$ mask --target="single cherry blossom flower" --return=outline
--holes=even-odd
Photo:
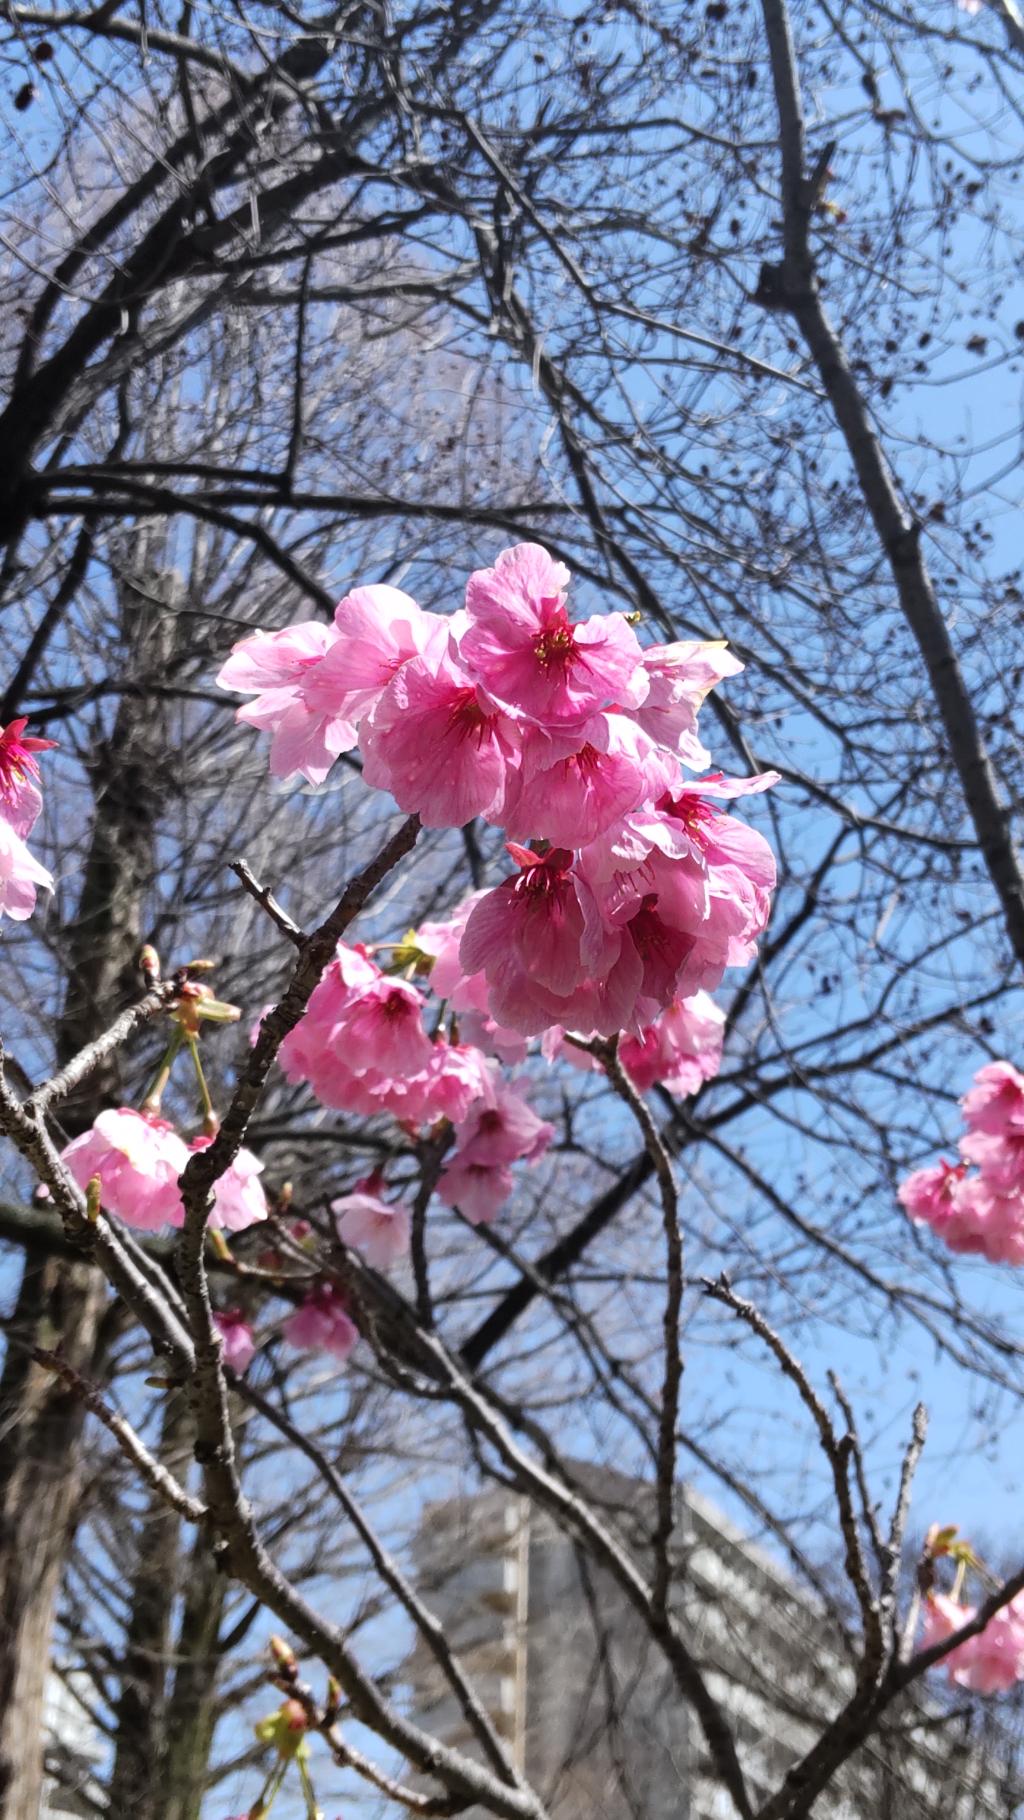
[[[182,1226],[184,1215],[178,1180],[189,1159],[189,1148],[166,1120],[128,1108],[101,1111],[88,1131],[71,1141],[60,1154],[72,1177],[84,1192],[93,1176],[99,1176],[102,1207],[137,1230],[154,1230],[164,1225]]]
[[[214,1311],[213,1322],[221,1338],[224,1361],[230,1369],[240,1375],[244,1374],[255,1355],[257,1348],[251,1327],[240,1310]]]
[[[0,817],[0,916],[7,914],[14,921],[24,921],[33,913],[38,889],[53,890],[53,875],[36,860],[23,840],[8,821]]]
[[[598,713],[568,734],[535,731],[526,739],[520,769],[511,772],[502,819],[509,835],[515,839],[541,836],[555,846],[584,847],[650,798],[662,795],[678,777],[678,765],[623,713]]]
[[[979,1634],[951,1653],[957,1660],[950,1669],[950,1679],[957,1685],[982,1694],[1005,1691],[1024,1678],[1024,1597],[1019,1595],[996,1612]]]
[[[414,986],[404,981],[382,976],[352,997],[340,1015],[331,1034],[331,1043],[337,1047],[346,1067],[356,1075],[370,1069],[402,1076],[418,1074],[430,1064],[432,1049],[422,1023],[423,997]]]
[[[445,652],[406,661],[382,695],[361,733],[360,746],[364,759],[363,779],[371,786],[387,790],[406,813],[417,813],[426,827],[461,827],[479,814],[494,819],[504,803],[507,777],[517,761],[518,743],[515,725]]]
[[[983,1065],[975,1075],[973,1085],[960,1102],[965,1122],[970,1130],[1000,1136],[1008,1132],[1024,1134],[1024,1075],[1006,1060]]]
[[[493,1165],[454,1158],[442,1172],[437,1189],[440,1199],[449,1206],[458,1209],[471,1224],[486,1224],[492,1222],[512,1192],[514,1180],[508,1165]]]
[[[619,1046],[619,1060],[634,1085],[644,1092],[657,1082],[675,1097],[684,1098],[696,1093],[702,1084],[716,1075],[721,1063],[725,1014],[704,991],[689,998],[673,1001],[653,1024],[646,1027],[639,1037],[625,1036]]]
[[[286,777],[299,773],[315,784],[323,781],[336,757],[356,744],[357,728],[343,715],[311,705],[308,692],[313,677],[338,637],[334,628],[313,621],[296,624],[275,633],[259,632],[236,644],[217,677],[219,687],[256,697],[237,711],[236,720],[272,734],[270,765],[273,776]]]
[[[210,1226],[237,1233],[268,1218],[266,1198],[258,1178],[264,1166],[251,1151],[243,1146],[214,1185],[214,1205],[209,1218]],[[192,1153],[209,1148],[212,1136],[199,1135],[191,1140],[188,1147]]]
[[[975,1617],[977,1610],[939,1592],[930,1592],[923,1602],[921,1649],[928,1649],[950,1637]],[[951,1680],[958,1666],[969,1664],[972,1640],[952,1651],[936,1665],[948,1669]]]
[[[570,852],[554,848],[543,856],[509,842],[508,850],[520,868],[519,873],[488,893],[472,909],[460,946],[460,961],[466,974],[485,972],[491,1013],[497,1023],[526,1035],[537,1034],[554,1023],[612,1032],[628,1022],[640,979],[640,967],[630,956],[622,967],[623,944],[615,931],[598,925],[586,958],[582,950],[586,926]]]
[[[380,970],[362,947],[339,943],[335,957],[328,966],[311,996],[303,1017],[282,1043],[278,1058],[287,1077],[291,1080],[307,1078],[312,1058],[321,1056],[328,1047],[342,1016],[363,991],[382,977]]]
[[[570,573],[537,544],[526,543],[501,552],[493,568],[474,572],[466,590],[467,629],[458,636],[459,659],[491,697],[513,714],[546,728],[579,722],[606,705],[639,706],[649,687],[637,636],[621,614],[613,613],[573,624],[564,605]]]
[[[978,1635],[970,1638],[940,1659],[936,1666],[946,1668],[951,1683],[984,1695],[1006,1690],[1024,1678],[1024,1595],[1019,1595],[996,1612]],[[945,1640],[976,1617],[976,1608],[962,1604],[947,1595],[932,1592],[925,1600],[922,1649]]]
[[[492,1064],[487,1072],[486,1092],[469,1109],[464,1118],[455,1125],[456,1148],[454,1160],[460,1164],[478,1163],[490,1166],[506,1164],[522,1159],[533,1162],[541,1156],[554,1137],[554,1127],[535,1113],[513,1084],[504,1080],[496,1066]]]
[[[386,1269],[408,1254],[410,1239],[410,1221],[408,1209],[401,1205],[385,1203],[368,1183],[363,1183],[348,1194],[333,1201],[330,1208],[336,1216],[339,1234],[343,1242],[359,1252],[368,1264],[377,1269]]]
[[[348,1314],[344,1297],[332,1284],[324,1283],[312,1290],[301,1305],[284,1323],[282,1333],[287,1342],[298,1349],[329,1352],[341,1360],[348,1359],[359,1338],[358,1330]]]
[[[41,794],[33,781],[40,773],[35,753],[55,748],[57,742],[26,735],[27,719],[14,719],[4,728],[0,728],[0,817],[8,823],[21,838],[27,838],[40,812],[42,804]]]
[[[423,653],[432,644],[447,644],[449,623],[443,616],[423,611],[411,596],[388,584],[372,584],[354,589],[340,601],[334,612],[334,640],[324,662],[310,680],[306,695],[311,708],[359,723],[374,707],[398,671],[408,660]]]
[[[674,753],[692,770],[704,770],[712,757],[697,735],[697,713],[710,690],[724,678],[741,672],[744,666],[728,651],[725,641],[663,643],[643,651],[643,662],[649,685],[645,700],[635,712],[636,721],[653,740]]]

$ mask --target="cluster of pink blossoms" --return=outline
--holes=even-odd
[[[494,567],[471,575],[464,608],[448,616],[426,613],[402,591],[378,585],[355,590],[338,605],[332,627],[307,624],[242,640],[219,673],[221,686],[255,696],[238,717],[272,733],[271,768],[321,782],[337,754],[359,744],[365,780],[432,827],[459,827],[477,815],[505,829],[516,872],[472,905],[460,940],[460,972],[486,981],[486,1014],[501,1028],[532,1037],[556,1025],[585,1034],[642,1033],[671,1004],[717,986],[726,967],[749,963],[768,917],[776,866],[764,838],[727,813],[724,803],[777,782],[774,772],[746,780],[684,775],[711,762],[697,735],[697,712],[710,687],[741,667],[720,644],[671,644],[642,648],[626,616],[614,612],[574,624],[565,606],[569,572],[536,544],[503,551]]]
[[[944,1160],[911,1174],[898,1189],[898,1199],[916,1223],[929,1225],[954,1252],[981,1254],[993,1262],[1024,1263],[1024,1075],[1006,1060],[983,1065],[961,1104],[967,1131],[959,1143],[960,1161],[954,1165]]]
[[[505,550],[493,568],[470,576],[464,608],[448,616],[424,612],[410,596],[388,585],[355,589],[338,605],[332,626],[308,623],[242,640],[221,669],[220,685],[252,697],[237,718],[271,734],[271,770],[320,784],[339,754],[359,745],[364,778],[430,827],[460,827],[478,815],[504,830],[515,870],[502,884],[472,894],[444,921],[427,923],[394,947],[385,967],[364,947],[341,944],[278,1056],[287,1078],[307,1083],[322,1104],[363,1116],[387,1112],[410,1131],[447,1122],[451,1140],[437,1184],[438,1197],[474,1223],[493,1219],[513,1188],[513,1165],[537,1162],[555,1134],[501,1069],[521,1063],[538,1036],[545,1056],[592,1067],[592,1057],[568,1040],[622,1035],[620,1059],[640,1091],[658,1083],[679,1096],[695,1092],[720,1066],[724,1017],[707,996],[727,967],[749,963],[769,913],[776,868],[766,841],[727,812],[730,800],[771,786],[775,773],[745,780],[687,776],[712,762],[697,733],[697,713],[710,688],[742,667],[720,643],[681,643],[642,648],[628,619],[617,612],[574,624],[566,608],[568,572],[537,545]],[[395,1265],[409,1249],[409,1215],[375,1175],[332,1203],[339,1238],[376,1269]],[[283,1325],[290,1343],[347,1357],[358,1336],[341,1291],[320,1282]],[[225,1349],[247,1365],[252,1335],[231,1315],[221,1318]]]
[[[101,1203],[105,1210],[137,1230],[155,1230],[163,1226],[182,1227],[185,1215],[178,1181],[192,1153],[207,1147],[212,1138],[200,1134],[187,1143],[167,1121],[157,1115],[125,1107],[101,1111],[88,1131],[71,1141],[60,1154],[73,1178],[84,1192],[93,1178],[99,1179]],[[266,1200],[258,1178],[264,1165],[244,1147],[215,1185],[211,1226],[237,1233],[267,1218]]]
[[[949,1652],[941,1661],[954,1685],[985,1695],[1006,1690],[1024,1678],[1024,1595],[1019,1594],[992,1617],[981,1632]],[[962,1604],[952,1596],[933,1592],[926,1597],[921,1647],[927,1648],[948,1638],[976,1616],[976,1607]]]
[[[312,995],[305,1016],[282,1044],[278,1058],[289,1079],[307,1082],[323,1105],[364,1114],[386,1111],[410,1128],[449,1119],[456,1139],[437,1186],[441,1198],[474,1222],[493,1218],[512,1190],[511,1164],[539,1159],[553,1136],[553,1128],[534,1113],[514,1084],[504,1079],[497,1064],[481,1047],[439,1033],[432,1039],[424,1028],[427,999],[416,983],[384,973],[363,948],[342,945]],[[382,1201],[374,1181],[335,1204],[342,1237],[372,1262],[392,1262],[408,1248],[408,1224]]]
[[[33,780],[39,775],[36,753],[54,748],[55,742],[25,735],[26,719],[17,719],[0,729],[0,916],[6,913],[15,921],[27,920],[35,907],[37,888],[53,889],[52,875],[31,854],[26,842],[42,808],[41,793]]]

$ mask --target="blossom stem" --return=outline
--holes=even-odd
[[[180,1025],[174,1024],[169,1040],[151,1085],[142,1103],[140,1110],[145,1113],[159,1114],[161,1105],[162,1095],[167,1085],[173,1063],[182,1045],[184,1034]]]
[[[197,1038],[193,1035],[189,1035],[186,1040],[196,1075],[203,1114],[204,1131],[207,1136],[215,1136],[218,1126],[218,1121],[206,1080],[200,1057]]]

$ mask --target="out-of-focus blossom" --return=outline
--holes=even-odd
[[[506,1165],[496,1165],[453,1159],[444,1170],[440,1178],[437,1191],[441,1200],[451,1207],[456,1208],[474,1225],[492,1222],[512,1192],[513,1180],[511,1169]]]
[[[344,1297],[332,1284],[324,1283],[316,1287],[306,1298],[302,1304],[285,1322],[282,1329],[284,1338],[297,1349],[328,1352],[340,1360],[348,1359],[358,1340],[358,1330],[348,1313]]]
[[[368,1264],[377,1269],[387,1269],[408,1253],[410,1240],[410,1222],[408,1210],[404,1206],[385,1203],[376,1192],[364,1184],[330,1203],[342,1241],[360,1253]]]
[[[213,1320],[221,1339],[224,1361],[235,1372],[240,1375],[246,1371],[257,1350],[251,1327],[239,1310],[214,1311]]]

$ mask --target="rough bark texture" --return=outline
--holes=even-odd
[[[84,1407],[59,1381],[29,1360],[32,1346],[55,1348],[88,1378],[103,1370],[101,1323],[107,1295],[101,1275],[89,1265],[28,1254],[26,1258],[0,1386],[0,1815],[32,1820],[39,1808],[43,1779],[43,1706],[54,1614],[63,1562],[78,1506]],[[160,802],[154,760],[160,744],[158,716],[141,716],[131,694],[122,698],[109,741],[98,748],[93,769],[95,813],[76,913],[62,940],[68,985],[56,1043],[60,1065],[96,1036],[137,986],[134,964],[141,937],[144,895],[151,879],[153,835]],[[141,597],[126,583],[122,600],[124,624],[140,671],[153,662],[168,631],[147,603],[157,590],[151,576]],[[61,1125],[71,1135],[87,1127],[102,1103],[119,1091],[114,1061],[91,1076],[61,1108]]]

